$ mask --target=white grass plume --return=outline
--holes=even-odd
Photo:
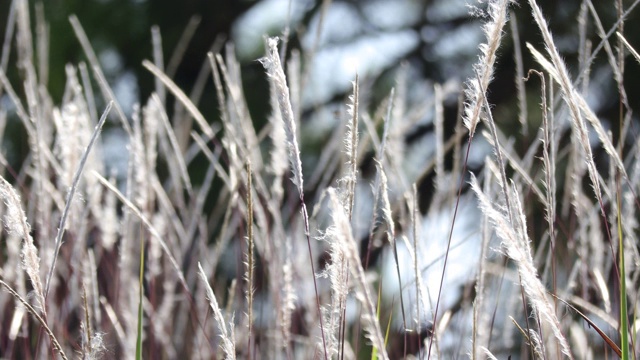
[[[353,237],[350,223],[337,194],[335,188],[329,188],[327,192],[329,200],[329,205],[333,220],[333,226],[327,231],[337,238],[334,240],[344,244],[347,258],[350,265],[350,271],[356,284],[356,296],[363,306],[362,323],[367,336],[378,350],[379,359],[388,359],[383,335],[379,323],[377,319],[376,310],[363,267],[359,259],[358,250],[358,245]]]
[[[291,334],[292,314],[296,307],[296,303],[297,297],[294,292],[293,275],[293,268],[291,259],[292,255],[291,244],[289,241],[284,241],[285,251],[285,260],[282,270],[283,282],[282,295],[282,304],[279,309],[280,313],[280,320],[279,324],[281,331],[284,345],[286,348],[291,340]]]
[[[326,333],[327,353],[330,358],[340,357],[340,332],[349,289],[349,279],[348,274],[349,270],[348,251],[347,245],[343,238],[342,234],[337,233],[338,228],[334,225],[328,227],[326,231],[319,239],[328,241],[329,247],[328,252],[331,260],[320,274],[321,277],[328,278],[331,286],[331,303],[323,307],[323,315],[325,319],[326,327]],[[339,213],[346,215],[349,210],[346,202],[350,201],[344,198],[344,189],[337,193],[332,189],[330,195],[340,195],[339,201],[342,206],[343,212]]]
[[[348,160],[347,164],[349,168],[346,176],[347,184],[347,203],[345,204],[347,207],[347,214],[350,220],[351,219],[355,200],[355,191],[357,179],[357,159],[358,137],[358,117],[359,95],[359,90],[358,77],[356,73],[356,80],[352,83],[353,87],[353,94],[349,97],[350,101],[348,105],[348,114],[351,115],[351,121],[347,123],[347,131],[345,137],[345,150],[348,156]]]
[[[326,353],[326,343],[316,277],[310,237],[309,222],[308,212],[304,200],[304,188],[302,168],[299,146],[297,141],[296,132],[296,125],[290,99],[290,95],[285,76],[279,57],[277,45],[277,38],[269,38],[267,44],[267,55],[259,60],[266,70],[269,78],[276,90],[280,110],[284,125],[287,141],[288,152],[293,174],[292,181],[296,186],[298,191],[309,253],[309,258],[313,279],[317,310],[317,315],[320,323],[325,359],[328,357]]]
[[[342,317],[348,294],[348,273],[347,250],[343,241],[339,241],[337,236],[334,232],[335,228],[329,228],[324,236],[329,241],[330,250],[329,250],[331,261],[320,275],[321,276],[328,277],[331,285],[331,303],[323,307],[323,314],[326,326],[325,330],[327,349],[327,353],[330,358],[339,357],[340,340],[340,332]]]
[[[143,137],[142,124],[142,120],[140,116],[140,107],[135,103],[132,116],[133,128],[133,134],[130,138],[130,153],[129,164],[133,182],[127,187],[127,191],[132,193],[132,202],[149,218],[149,209],[151,204],[149,187],[145,185],[150,175],[150,170],[147,165],[145,143]]]
[[[487,42],[480,45],[481,55],[479,60],[474,66],[475,72],[479,74],[480,80],[473,78],[468,81],[465,92],[467,99],[464,112],[464,124],[469,130],[471,137],[475,132],[476,127],[480,119],[480,115],[482,110],[482,98],[484,97],[492,78],[497,55],[497,49],[499,48],[504,27],[506,23],[508,6],[512,0],[493,0],[488,2],[488,13],[490,20],[483,27],[484,32],[487,37]]]
[[[270,153],[270,162],[266,169],[275,176],[271,188],[271,195],[275,202],[279,204],[284,196],[284,190],[282,186],[282,179],[288,168],[287,157],[287,139],[283,124],[283,120],[279,109],[278,96],[274,82],[270,82],[270,104],[272,111],[268,119],[271,126],[270,136],[272,145]]]
[[[478,332],[478,329],[489,328],[486,314],[482,312],[485,298],[485,287],[487,267],[488,264],[486,252],[489,248],[489,243],[491,236],[486,216],[481,219],[480,230],[482,234],[482,241],[480,253],[480,257],[478,271],[476,275],[476,282],[475,287],[476,295],[473,304],[473,310],[472,341],[471,358],[474,360],[478,358],[477,351],[479,344],[483,344],[488,343],[489,335],[484,332]],[[491,181],[485,181],[484,186],[484,191],[487,195],[491,189]],[[490,177],[490,170],[487,165],[484,169],[485,180]]]
[[[246,101],[246,97],[243,92],[242,81],[240,77],[240,66],[235,56],[235,51],[231,43],[227,43],[224,60],[220,54],[216,55],[216,60],[220,69],[220,73],[228,91],[228,96],[229,104],[226,108],[230,111],[225,119],[230,122],[224,126],[226,132],[232,126],[236,135],[236,142],[243,153],[252,161],[254,168],[258,169],[262,169],[262,156],[259,148],[257,135],[252,123],[249,110]]]
[[[522,134],[527,137],[528,134],[527,104],[526,93],[526,89],[524,83],[524,69],[521,45],[521,41],[518,29],[518,25],[515,14],[512,10],[510,13],[510,26],[513,40],[514,52],[514,60],[516,65],[515,80],[519,112],[519,120],[522,127]]]
[[[234,330],[233,323],[229,323],[231,327],[228,331],[224,318],[220,309],[214,293],[202,268],[200,262],[198,262],[198,267],[199,271],[198,273],[205,285],[207,296],[214,315],[214,317],[218,325],[221,335],[222,342],[221,346],[225,354],[225,359],[235,359],[236,355],[234,337]]]
[[[277,47],[278,38],[269,38],[268,43],[267,56],[259,60],[267,71],[270,80],[275,87],[278,100],[278,103],[283,121],[286,134],[289,157],[293,175],[292,180],[298,189],[301,195],[303,190],[303,178],[299,147],[296,136],[296,125],[290,99],[289,89],[287,85],[286,78],[281,65]]]
[[[493,360],[499,360],[493,354],[490,350],[483,346],[480,347],[480,348],[484,353],[487,357],[488,359]]]
[[[570,110],[573,127],[579,137],[580,142],[586,155],[587,167],[590,179],[594,187],[595,194],[601,205],[602,203],[601,188],[597,170],[594,162],[589,140],[587,128],[581,113],[584,112],[587,119],[595,129],[606,151],[626,179],[627,175],[624,166],[609,138],[602,127],[599,121],[584,99],[575,89],[570,79],[566,66],[559,53],[540,9],[535,0],[528,0],[532,10],[533,16],[541,32],[548,54],[551,59],[551,64],[529,44],[527,45],[538,62],[553,76],[555,81],[559,84],[562,90],[564,98]]]
[[[524,290],[534,309],[534,315],[548,323],[561,347],[562,352],[571,359],[573,358],[567,341],[561,331],[559,322],[552,305],[546,297],[546,290],[538,277],[533,261],[526,228],[526,220],[523,213],[519,198],[515,189],[506,189],[511,193],[513,216],[513,224],[505,213],[505,209],[496,209],[491,201],[481,189],[476,178],[471,174],[471,186],[480,201],[479,205],[484,214],[488,217],[496,231],[497,236],[502,240],[506,255],[516,262]]]
[[[403,236],[403,240],[407,241],[407,249],[410,249],[410,253],[412,260],[414,275],[416,282],[415,286],[416,288],[416,319],[416,333],[420,334],[422,323],[422,316],[420,310],[422,306],[425,309],[431,308],[429,303],[430,299],[426,288],[424,282],[419,260],[416,255],[421,252],[418,239],[420,239],[420,225],[418,221],[418,216],[420,212],[418,198],[417,186],[414,182],[412,186],[412,195],[410,204],[412,232],[413,238],[413,246],[409,246],[407,238]]]
[[[543,359],[545,358],[543,354],[543,344],[539,334],[535,331],[531,329],[529,329],[528,336],[530,345],[532,349],[534,356],[535,359]]]
[[[0,175],[0,195],[4,200],[7,211],[4,220],[7,231],[23,239],[24,240],[22,250],[22,266],[28,275],[34,289],[36,296],[36,302],[41,311],[46,315],[45,298],[42,282],[40,276],[40,259],[38,255],[38,250],[34,244],[33,238],[30,233],[31,229],[21,205],[20,197],[14,188]]]

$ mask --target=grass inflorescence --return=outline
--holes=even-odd
[[[484,38],[466,83],[429,84],[425,98],[409,94],[413,80],[406,64],[398,68],[396,80],[375,103],[370,78],[354,71],[352,87],[337,109],[303,103],[316,46],[302,53],[288,37],[266,39],[262,66],[268,91],[261,95],[269,108],[260,127],[250,108],[241,65],[231,44],[217,43],[204,60],[203,77],[190,93],[174,81],[183,44],[165,67],[160,28],[152,28],[152,58],[141,65],[154,80],[154,92],[127,114],[117,100],[78,17],[68,19],[87,60],[65,67],[67,83],[61,101],[56,104],[45,85],[48,68],[40,56],[48,47],[41,13],[33,30],[28,0],[13,0],[0,65],[0,95],[12,104],[10,112],[0,107],[0,137],[9,138],[5,125],[14,119],[26,136],[28,153],[16,160],[0,152],[0,192],[4,229],[0,241],[0,355],[4,358],[195,358],[300,359],[493,358],[590,359],[610,356],[636,360],[640,272],[638,229],[640,154],[636,120],[625,86],[625,58],[629,52],[638,63],[640,57],[625,35],[625,21],[639,1],[625,7],[617,1],[615,23],[605,27],[591,1],[585,0],[577,17],[578,65],[567,63],[536,0],[522,1],[524,11],[514,11],[514,0],[489,0],[481,10]],[[610,128],[588,101],[591,69],[600,58],[616,82],[619,124]],[[510,42],[513,46],[518,111],[498,111],[491,102],[492,83]],[[103,134],[119,133],[127,163],[117,169]],[[198,108],[205,81],[210,81],[219,112],[211,118]],[[415,141],[417,122],[427,119],[433,126],[433,141]],[[534,26],[540,42],[521,44],[522,24]],[[588,22],[600,43],[587,42]],[[306,143],[323,136],[328,140],[317,147]],[[197,19],[184,30],[188,38],[195,31]],[[20,82],[5,74],[12,69],[19,74]],[[318,117],[336,126],[318,127]],[[444,109],[458,108],[454,117]]]

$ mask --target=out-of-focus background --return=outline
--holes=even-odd
[[[426,108],[432,105],[434,83],[445,84],[444,137],[449,138],[454,131],[460,92],[466,80],[473,75],[473,66],[479,55],[478,45],[483,41],[482,23],[486,20],[486,3],[463,0],[365,0],[334,1],[290,0],[185,1],[178,3],[168,0],[71,0],[65,1],[30,2],[33,29],[44,23],[39,32],[48,38],[49,49],[37,50],[36,59],[48,63],[46,74],[39,74],[55,103],[60,103],[65,87],[65,64],[85,61],[85,56],[69,22],[70,15],[77,16],[125,113],[130,116],[134,104],[144,103],[154,89],[154,76],[141,66],[144,59],[152,59],[152,28],[156,27],[162,46],[166,73],[189,95],[201,92],[197,106],[209,121],[218,121],[218,108],[206,53],[234,51],[239,59],[247,104],[258,131],[268,122],[268,87],[263,67],[257,60],[264,55],[264,36],[278,36],[286,42],[287,58],[292,51],[300,51],[304,76],[302,94],[302,122],[314,122],[313,131],[303,135],[303,155],[313,164],[338,117],[329,110],[342,107],[357,72],[362,82],[362,94],[372,112],[400,79],[406,79],[408,107],[423,103],[425,109],[414,123],[406,143],[428,142],[433,129],[433,112]],[[496,121],[506,135],[515,137],[516,150],[525,151],[536,139],[534,135],[540,124],[538,94],[533,94],[522,103],[517,102],[515,50],[524,53],[523,73],[536,66],[523,44],[529,42],[542,49],[539,32],[532,22],[528,6],[513,6],[515,19],[528,20],[508,25],[500,51],[494,79],[489,90],[489,101],[494,108]],[[586,38],[580,37],[578,19],[582,1],[538,1],[549,21],[559,49],[576,76],[581,41],[596,45],[600,42],[594,20],[586,24]],[[586,100],[616,137],[618,102],[615,80],[605,56],[599,56],[590,71]],[[9,113],[8,136],[3,143],[10,164],[18,169],[28,149],[25,136],[10,101],[5,92],[0,102]],[[105,135],[107,162],[123,177],[127,162],[118,151],[109,152],[110,145],[122,147],[120,132],[109,133],[108,124]],[[627,94],[632,104],[640,100],[639,66],[628,60],[625,72]],[[596,1],[593,5],[605,29],[609,29],[617,17],[613,1]],[[7,21],[11,19],[11,1],[1,1],[0,9],[0,40],[6,37]],[[7,66],[16,57],[15,52],[3,56],[2,65],[13,84],[21,81],[16,66]],[[633,44],[640,43],[640,32],[631,29],[639,15],[633,11],[627,22],[626,38]],[[486,154],[478,149],[472,154],[471,165],[480,164]],[[431,181],[423,181],[420,191],[425,194],[433,188]],[[518,32],[522,49],[514,49],[513,30]],[[429,199],[423,195],[420,203],[425,207]],[[413,152],[418,162],[425,153]],[[424,151],[433,151],[433,146],[427,146]]]
[[[264,54],[264,36],[287,36],[287,51],[300,50],[308,76],[304,93],[304,111],[312,111],[314,107],[344,98],[357,71],[373,98],[388,93],[400,65],[406,66],[413,84],[454,81],[463,82],[472,74],[472,65],[478,57],[477,45],[484,39],[481,28],[483,4],[460,0],[419,1],[415,0],[320,1],[302,0],[223,1],[119,0],[70,0],[62,1],[30,2],[33,26],[37,23],[39,13],[45,21],[50,47],[46,53],[49,69],[46,83],[55,101],[59,101],[64,90],[66,62],[77,63],[85,58],[67,19],[74,13],[82,24],[125,111],[130,112],[133,104],[147,98],[153,89],[155,79],[141,65],[142,59],[152,59],[151,26],[159,27],[167,70],[187,93],[193,86],[211,48],[224,52],[224,44],[232,43],[243,66],[243,76],[249,108],[255,121],[264,123],[267,114],[263,112],[268,98],[260,92],[268,91],[263,69],[256,60]],[[580,39],[577,22],[581,1],[539,1],[550,24],[563,55],[569,64],[576,64]],[[517,116],[512,36],[509,30],[502,45],[496,76],[490,90],[490,102],[497,107],[498,122],[507,122]],[[611,70],[594,67],[589,98],[600,115],[607,118],[617,106]],[[199,107],[208,119],[215,119],[216,105],[211,81],[207,81]],[[594,5],[605,28],[609,29],[616,17],[613,1],[595,1]],[[529,21],[517,24],[521,41],[541,45],[539,33]],[[0,8],[0,34],[3,39],[12,1],[1,1]],[[639,97],[638,82],[626,81],[632,104]],[[513,10],[518,18],[530,19],[527,6],[514,6]],[[630,80],[636,78],[638,67],[630,61],[624,75]],[[597,44],[599,39],[591,21],[588,25],[588,39]],[[633,45],[640,38],[639,33],[630,30],[624,34]],[[194,31],[188,42],[179,42],[185,31]],[[178,47],[186,47],[181,57],[171,60]],[[424,98],[421,89],[415,89],[415,102]],[[10,80],[17,80],[16,68],[9,68]],[[524,71],[534,66],[526,55]],[[637,16],[633,13],[626,26],[632,27]]]

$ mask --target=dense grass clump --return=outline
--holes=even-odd
[[[0,154],[0,190],[3,231],[0,241],[0,353],[3,358],[304,359],[493,358],[571,359],[636,358],[640,273],[638,226],[640,171],[638,125],[625,89],[625,58],[640,59],[625,37],[624,22],[637,3],[627,8],[616,2],[617,22],[609,29],[603,27],[592,4],[586,0],[578,17],[576,35],[584,39],[590,22],[602,41],[597,44],[581,43],[579,63],[568,68],[536,0],[520,4],[531,11],[520,23],[531,23],[540,35],[539,44],[520,43],[510,0],[489,0],[483,9],[485,38],[471,76],[463,85],[454,81],[433,86],[432,97],[419,103],[407,99],[411,80],[405,67],[397,69],[398,79],[379,104],[371,104],[369,82],[354,73],[353,85],[340,111],[302,110],[310,54],[283,48],[279,38],[265,38],[265,55],[260,60],[269,91],[261,95],[270,106],[267,125],[256,126],[249,109],[240,66],[230,43],[222,53],[208,53],[207,65],[220,114],[207,119],[197,107],[202,91],[183,91],[165,71],[159,29],[153,28],[154,59],[141,64],[156,81],[154,93],[128,115],[118,103],[77,16],[69,19],[87,61],[66,66],[66,88],[60,104],[54,102],[42,80],[48,70],[40,53],[48,47],[48,36],[33,36],[27,0],[14,0],[2,57],[13,60],[0,70],[0,91],[12,106],[0,109],[0,136],[8,140],[7,124],[26,134],[28,153],[20,159]],[[519,115],[504,119],[490,104],[490,88],[505,41],[514,41]],[[589,68],[602,57],[617,85],[619,125],[604,123],[588,103]],[[318,130],[310,112],[339,119],[318,151],[304,143]],[[427,142],[411,141],[417,119],[427,113],[433,127],[433,149],[421,149]],[[124,140],[118,149],[102,140],[106,131]],[[459,101],[456,118],[445,118],[445,106]],[[126,166],[116,167],[116,156],[125,154]],[[535,61],[535,69],[523,69],[524,59]],[[21,81],[9,81],[7,71],[17,72]],[[470,167],[471,157],[485,159]]]

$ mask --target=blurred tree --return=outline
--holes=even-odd
[[[64,86],[65,78],[64,67],[66,63],[76,63],[85,58],[67,18],[72,14],[77,15],[97,53],[107,50],[114,50],[121,58],[120,72],[133,71],[137,78],[140,99],[146,99],[153,88],[153,79],[141,66],[141,61],[152,57],[150,28],[158,24],[162,35],[164,56],[167,63],[185,27],[192,16],[197,15],[201,20],[175,76],[175,81],[186,88],[192,86],[207,52],[218,35],[229,35],[235,20],[259,1],[189,0],[178,3],[168,0],[55,0],[43,2],[44,14],[49,27],[49,89],[55,100],[59,102]],[[432,40],[428,34],[444,34],[449,33],[474,20],[466,11],[448,11],[456,16],[444,17],[430,16],[444,7],[460,7],[464,5],[461,1],[413,1],[424,15],[418,21],[404,26],[420,34],[420,47],[399,61],[408,60],[414,64],[419,64],[425,78],[444,81],[454,66],[459,74],[468,74],[470,63],[476,58],[457,58],[452,59],[434,56]],[[544,0],[539,2],[563,48],[563,54],[571,66],[577,63],[577,18],[580,8],[581,1],[563,2]],[[499,67],[491,90],[492,104],[514,103],[513,61],[512,46],[508,43],[501,54]],[[541,44],[538,31],[527,31],[530,27],[530,8],[524,3],[513,9],[519,21],[521,41]],[[606,29],[615,21],[617,15],[613,1],[594,3]],[[367,1],[332,1],[349,4],[357,8],[365,29],[385,32],[362,12],[362,7]],[[314,6],[307,8],[299,28],[308,29],[313,18],[320,13],[322,1],[316,1]],[[634,12],[627,22],[626,37],[634,44],[638,39],[638,33],[630,30],[638,16]],[[593,20],[588,18],[588,36],[595,45],[600,41],[593,27]],[[8,16],[0,16],[0,38],[4,38]],[[12,1],[0,1],[0,14],[8,14]],[[629,82],[631,99],[637,101],[638,87],[635,82]],[[616,100],[608,100],[602,111],[608,114],[615,109]],[[36,24],[35,1],[29,1],[31,7],[32,27]],[[630,71],[625,74],[632,80],[637,66],[630,62]],[[14,69],[10,67],[8,72],[13,80],[18,80]],[[293,45],[301,43],[293,28]],[[525,64],[525,69],[536,66],[530,62]],[[117,74],[108,74],[111,82]],[[261,105],[252,103],[249,93],[250,107]],[[254,72],[260,69],[249,63]],[[258,78],[249,72],[246,76]]]

